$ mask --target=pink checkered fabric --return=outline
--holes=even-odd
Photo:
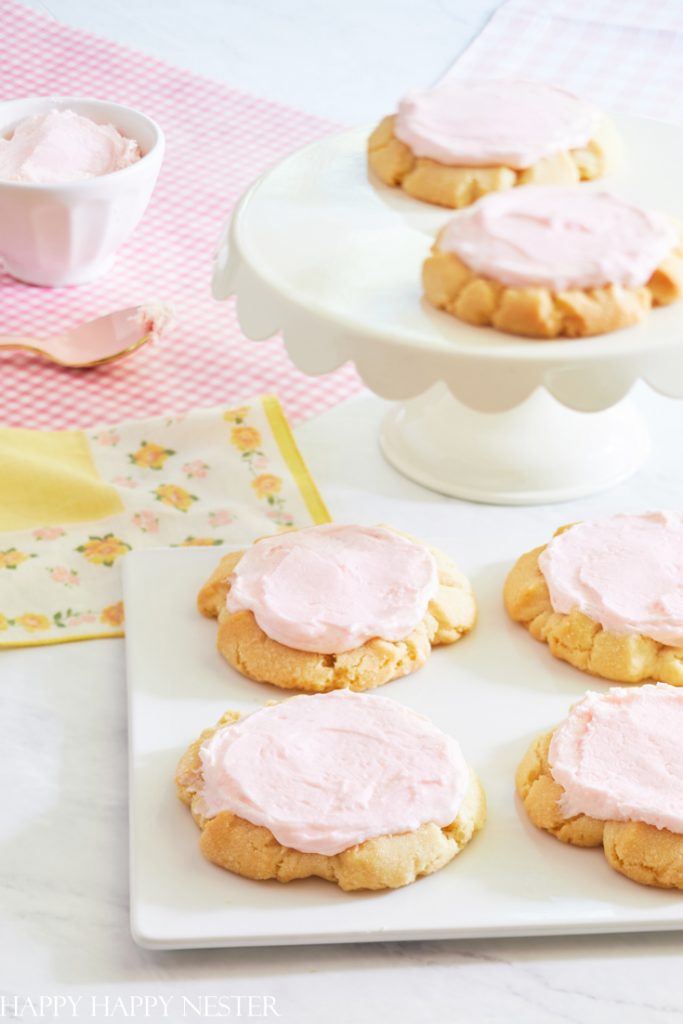
[[[335,127],[316,118],[237,91],[45,18],[9,0],[0,0],[0,80],[3,99],[46,94],[89,95],[138,107],[160,123],[167,136],[167,154],[152,201],[133,238],[120,249],[114,269],[102,280],[71,288],[47,289],[25,286],[0,272],[0,333],[50,334],[115,309],[154,300],[172,301],[179,319],[163,340],[119,364],[88,371],[66,371],[21,354],[0,353],[0,424],[46,429],[77,427],[230,403],[248,394],[277,392],[291,422],[320,413],[362,387],[352,365],[324,377],[310,378],[294,368],[279,339],[257,345],[246,340],[237,325],[232,302],[215,302],[209,294],[213,251],[232,206],[253,180],[271,164]]]
[[[567,88],[605,108],[683,124],[683,107],[679,99],[683,91],[683,5],[671,2],[657,3],[652,0],[508,0],[496,12],[483,31],[444,77],[519,77],[544,80]]]

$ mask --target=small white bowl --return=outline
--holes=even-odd
[[[88,179],[61,183],[41,184],[0,181],[0,261],[8,273],[19,280],[35,285],[58,286],[82,283],[98,277],[107,272],[113,263],[116,249],[130,236],[140,220],[152,194],[164,154],[164,136],[158,124],[133,108],[94,99],[61,96],[31,98],[0,102],[0,135],[5,136],[21,121],[30,116],[54,109],[70,109],[99,123],[110,123],[124,135],[138,142],[142,155],[140,160],[121,170]]]

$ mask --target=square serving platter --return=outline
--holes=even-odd
[[[505,615],[500,596],[506,566],[482,564],[476,575],[480,620],[472,634],[451,647],[435,650],[423,670],[373,691],[424,713],[460,741],[466,758],[478,772],[487,794],[489,811],[486,827],[448,867],[401,890],[348,894],[317,878],[284,884],[243,879],[206,862],[198,850],[199,833],[186,807],[175,798],[174,767],[187,745],[229,708],[245,713],[288,695],[273,687],[248,681],[230,668],[215,650],[216,623],[196,613],[195,594],[227,548],[132,551],[125,561],[124,577],[129,715],[131,929],[136,942],[152,949],[665,930],[683,928],[683,900],[680,893],[651,889],[629,881],[609,868],[601,851],[568,847],[530,825],[514,792],[514,769],[533,737],[555,724],[587,689],[605,686],[560,662]],[[448,552],[449,538],[425,535],[425,539]]]

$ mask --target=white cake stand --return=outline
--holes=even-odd
[[[381,397],[401,401],[384,420],[379,440],[386,458],[403,474],[439,492],[477,501],[515,504],[542,503],[579,497],[619,483],[637,469],[649,450],[649,430],[626,396],[639,377],[665,396],[683,398],[683,302],[653,311],[642,325],[593,339],[545,342],[520,339],[490,329],[470,327],[430,307],[421,298],[420,269],[434,235],[452,212],[420,203],[368,179],[365,154],[367,129],[346,131],[299,151],[263,175],[242,198],[217,252],[213,294],[220,300],[236,294],[239,321],[247,337],[261,341],[282,330],[291,360],[306,373],[319,376],[353,360],[364,382]],[[683,195],[676,170],[683,167],[683,133],[675,127],[646,119],[614,118],[625,143],[623,170],[597,187],[612,187],[623,196],[663,210],[683,221]]]

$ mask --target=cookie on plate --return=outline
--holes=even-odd
[[[198,606],[203,615],[218,618],[217,647],[229,664],[251,679],[288,689],[321,692],[344,687],[364,691],[410,673],[425,663],[433,646],[453,643],[474,626],[477,608],[469,582],[446,556],[396,532],[379,527],[326,524],[258,540],[250,549],[226,555],[198,595]]]
[[[397,115],[384,118],[368,139],[368,160],[370,168],[385,184],[402,188],[408,195],[427,202],[453,208],[463,208],[488,193],[528,184],[570,185],[604,175],[616,162],[619,146],[612,123],[592,105],[563,90],[541,83],[514,81],[452,82],[408,95],[401,101]]]
[[[683,733],[683,691],[661,683],[633,689],[613,688],[602,694],[588,692],[571,710],[569,716],[558,728],[534,741],[517,768],[516,787],[531,822],[566,843],[584,847],[603,846],[606,859],[615,870],[638,882],[655,887],[683,889],[683,749],[680,738]]]
[[[683,513],[658,510],[640,514],[619,514],[603,520],[583,522],[559,529],[550,542],[521,556],[507,577],[504,587],[504,604],[511,618],[523,624],[535,639],[547,643],[552,654],[590,674],[618,682],[638,683],[649,680],[683,686]]]
[[[283,882],[315,876],[337,883],[344,890],[398,888],[440,869],[456,856],[484,824],[486,811],[483,790],[456,743],[424,717],[387,698],[340,692],[294,697],[266,707],[240,720],[238,713],[227,712],[214,727],[203,732],[181,758],[176,775],[177,792],[201,830],[200,850],[208,860],[234,873],[258,880],[273,879]]]
[[[578,338],[611,332],[641,322],[652,306],[667,305],[679,299],[683,290],[683,243],[671,224],[662,217],[628,203],[607,192],[538,187],[487,196],[453,218],[440,233],[423,267],[422,277],[425,296],[432,305],[474,326],[491,326],[503,332],[539,339]]]

